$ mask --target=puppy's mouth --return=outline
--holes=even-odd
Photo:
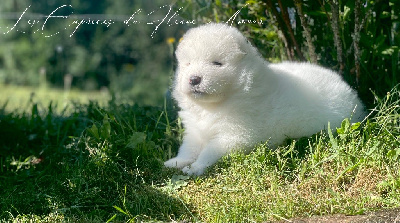
[[[194,87],[192,88],[190,88],[188,94],[192,97],[196,99],[199,99],[209,95],[209,93],[200,88]]]
[[[213,103],[221,101],[223,95],[219,93],[212,89],[208,88],[205,89],[200,87],[194,87],[187,89],[186,95],[193,100],[197,102],[209,103]]]
[[[191,90],[191,95],[193,98],[198,99],[205,97],[207,94],[206,92],[196,89],[192,89],[194,90]]]
[[[206,93],[198,89],[193,89],[190,91],[194,94],[199,95],[205,94]]]

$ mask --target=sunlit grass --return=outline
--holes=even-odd
[[[9,111],[21,111],[27,109],[29,110],[32,103],[37,103],[43,105],[47,105],[51,102],[52,104],[57,106],[58,112],[70,106],[74,103],[83,104],[87,104],[91,101],[95,101],[102,105],[106,105],[111,98],[111,96],[108,91],[83,91],[74,89],[66,90],[55,88],[40,87],[40,88],[22,86],[6,85],[0,85],[0,105],[7,103],[6,110]]]

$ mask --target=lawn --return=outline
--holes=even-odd
[[[117,103],[112,100],[102,104],[84,101],[69,104],[68,112],[57,109],[54,103],[30,100],[22,107],[0,106],[0,221],[69,222],[181,221],[222,222],[247,222],[278,221],[299,217],[336,214],[358,215],[373,210],[390,209],[400,207],[400,91],[394,90],[384,98],[378,98],[369,118],[365,122],[353,124],[347,119],[343,121],[341,128],[319,132],[308,138],[289,140],[273,152],[264,144],[259,144],[251,154],[236,153],[225,157],[200,177],[189,177],[176,170],[163,168],[163,161],[175,155],[180,144],[183,131],[174,106],[151,107]]]
[[[0,83],[0,105],[7,104],[6,109],[8,112],[23,111],[29,110],[32,103],[37,103],[40,105],[48,105],[51,103],[57,107],[57,112],[61,112],[65,109],[69,109],[74,103],[85,104],[89,103],[89,101],[97,101],[101,105],[106,105],[111,98],[111,96],[107,90],[101,91],[87,91],[83,92],[79,90],[72,89],[64,90],[55,88],[39,87],[25,87],[10,85],[4,85]]]

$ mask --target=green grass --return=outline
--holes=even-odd
[[[6,108],[8,112],[12,112],[29,110],[31,105],[30,101],[39,105],[47,105],[51,103],[56,106],[57,112],[61,112],[65,109],[73,106],[74,103],[86,104],[90,101],[97,101],[101,105],[106,105],[109,100],[111,100],[111,95],[106,91],[82,91],[74,89],[69,90],[65,90],[53,88],[41,87],[24,87],[20,86],[8,85],[4,85],[0,83],[0,105],[7,103],[7,107]]]
[[[120,105],[112,101],[104,106],[91,102],[87,104],[73,103],[68,112],[59,111],[52,104],[44,106],[35,102],[29,102],[28,110],[0,108],[0,221],[67,222],[89,222],[160,221],[183,220],[209,222],[278,221],[283,219],[340,213],[349,214],[361,214],[367,211],[400,206],[400,91],[394,90],[384,98],[376,100],[376,109],[368,120],[358,125],[352,125],[345,119],[339,131],[328,131],[295,141],[290,140],[273,152],[261,143],[251,154],[236,153],[225,157],[200,177],[188,177],[176,170],[163,168],[163,161],[175,155],[180,144],[183,131],[175,110],[163,107],[146,107],[126,104]]]

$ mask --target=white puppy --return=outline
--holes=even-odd
[[[307,63],[294,63],[288,62],[277,64],[270,64],[263,59],[258,52],[237,29],[224,24],[207,24],[190,30],[185,34],[176,51],[176,55],[178,62],[176,73],[173,95],[181,109],[179,113],[185,128],[185,135],[177,156],[165,162],[165,166],[170,167],[182,168],[185,173],[198,175],[202,174],[207,167],[215,163],[218,159],[236,149],[251,149],[255,144],[269,140],[270,147],[275,147],[281,143],[287,138],[297,138],[311,135],[325,128],[329,121],[332,128],[340,126],[342,119],[352,116],[352,111],[356,109],[352,121],[359,121],[365,116],[364,107],[354,91],[335,72]]]

